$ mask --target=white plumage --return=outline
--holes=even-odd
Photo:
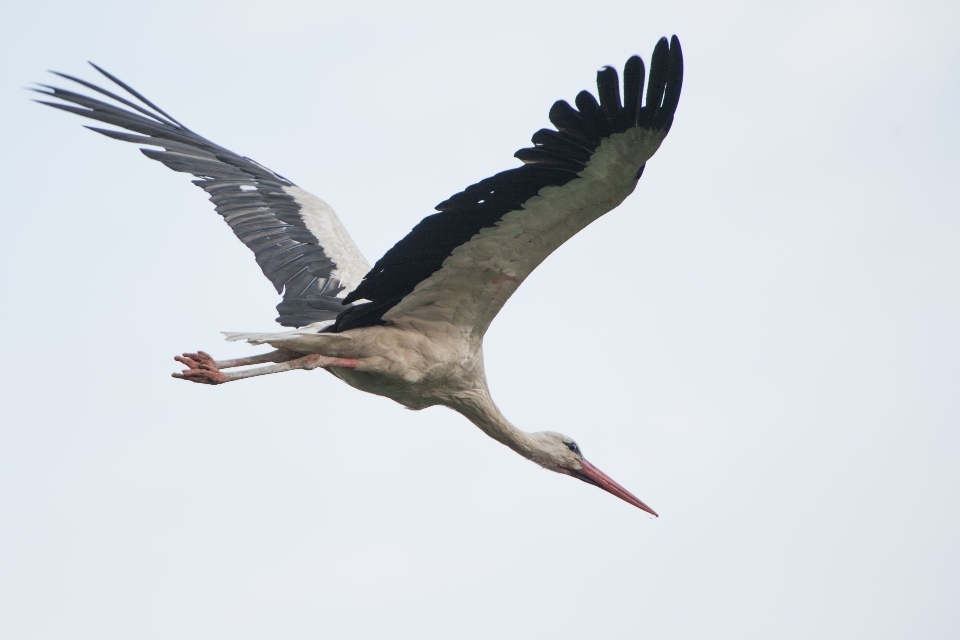
[[[316,237],[326,253],[333,261],[337,268],[331,274],[340,281],[344,287],[337,297],[344,297],[358,286],[371,267],[330,205],[314,195],[296,186],[284,186],[284,191],[292,197],[300,207],[300,214],[307,229]]]
[[[41,92],[61,101],[46,104],[127,130],[91,128],[113,138],[145,145],[143,153],[178,171],[193,174],[239,239],[253,251],[259,264],[283,296],[278,322],[294,329],[271,333],[227,333],[227,339],[270,345],[276,350],[256,356],[217,362],[201,351],[176,357],[188,368],[174,377],[210,385],[298,369],[324,368],[357,389],[388,397],[413,410],[442,404],[456,410],[493,438],[544,467],[591,483],[656,516],[653,510],[584,459],[575,441],[555,432],[527,433],[510,424],[490,397],[484,372],[482,339],[492,320],[532,270],[569,238],[631,195],[645,166],[667,135],[678,103],[682,81],[682,57],[676,36],[655,46],[643,105],[645,69],[642,60],[633,56],[624,67],[623,102],[617,72],[608,66],[598,73],[599,101],[586,91],[576,96],[576,109],[561,100],[549,113],[558,130],[543,129],[533,136],[534,147],[516,152],[524,165],[493,176],[446,200],[371,268],[330,206],[271,170],[200,137],[113,76],[97,69],[140,101],[140,105],[80,79],[64,76],[129,108],[47,85]]]

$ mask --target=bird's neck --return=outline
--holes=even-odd
[[[516,427],[507,420],[493,401],[486,387],[460,393],[454,402],[450,406],[463,415],[489,436],[527,458],[538,463],[540,449],[536,440],[531,434]]]

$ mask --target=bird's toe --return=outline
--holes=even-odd
[[[219,369],[213,358],[202,350],[195,353],[184,353],[173,358],[187,368],[183,372],[171,374],[175,378],[205,384],[219,384],[226,382],[227,378]]]
[[[179,373],[175,373],[171,375],[175,378],[182,379],[198,383],[215,385],[226,382],[226,375],[215,369],[189,369]]]

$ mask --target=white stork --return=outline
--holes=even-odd
[[[441,404],[462,414],[488,435],[545,468],[591,483],[655,516],[651,508],[583,458],[576,442],[556,432],[523,432],[508,421],[493,402],[484,374],[482,341],[490,322],[533,269],[570,237],[619,204],[634,190],[646,164],[671,128],[682,85],[682,56],[678,38],[661,38],[653,51],[644,104],[644,62],[636,55],[625,62],[622,104],[617,70],[605,66],[597,75],[599,101],[586,90],[576,95],[576,110],[564,101],[555,102],[548,116],[557,129],[541,129],[532,138],[533,145],[514,154],[524,165],[493,175],[444,201],[371,268],[329,205],[280,175],[197,135],[124,83],[95,65],[97,70],[130,94],[138,103],[67,74],[56,74],[126,106],[128,110],[86,95],[46,85],[35,90],[60,102],[41,102],[127,131],[88,127],[111,138],[147,146],[140,151],[174,170],[192,174],[239,239],[254,252],[258,264],[283,298],[277,307],[280,325],[294,329],[277,333],[225,334],[228,339],[275,347],[270,353],[218,362],[202,351],[174,358],[188,368],[173,377],[198,383],[215,384],[297,369],[325,369],[357,389],[388,397],[413,410]]]

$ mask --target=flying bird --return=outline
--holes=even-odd
[[[633,56],[624,64],[622,92],[617,70],[606,66],[597,73],[597,97],[584,90],[576,96],[575,107],[558,100],[548,112],[555,129],[541,129],[532,136],[533,146],[515,152],[523,164],[478,182],[441,203],[371,267],[330,206],[281,175],[196,134],[125,83],[93,64],[98,71],[130,95],[130,99],[76,77],[55,73],[115,103],[46,84],[34,89],[50,98],[40,102],[117,128],[87,127],[110,138],[142,145],[142,153],[174,170],[192,174],[237,237],[252,251],[261,269],[282,297],[277,321],[289,331],[266,333],[227,333],[227,338],[275,349],[252,357],[217,361],[202,350],[174,358],[187,368],[173,377],[213,385],[284,371],[325,369],[355,388],[390,398],[412,410],[441,405],[455,409],[491,437],[543,467],[590,483],[653,515],[657,512],[586,460],[574,440],[557,432],[526,432],[509,423],[492,399],[484,373],[482,340],[491,321],[532,270],[564,242],[629,196],[672,125],[681,90],[683,66],[679,40],[659,39],[651,56],[648,77],[641,57]]]

